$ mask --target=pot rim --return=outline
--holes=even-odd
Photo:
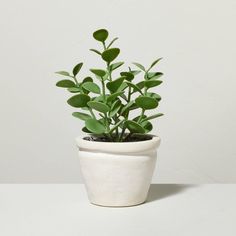
[[[94,152],[95,151],[99,152],[118,153],[138,153],[146,151],[152,151],[158,148],[161,140],[159,136],[151,135],[152,139],[148,140],[141,141],[127,142],[112,142],[92,141],[86,140],[85,141],[84,136],[78,136],[76,139],[76,143],[78,148],[82,151],[90,151]]]

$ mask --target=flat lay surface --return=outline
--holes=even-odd
[[[229,184],[192,185],[170,184],[152,184],[150,190],[148,199],[146,203],[135,207],[117,208],[110,208],[93,205],[88,202],[84,186],[81,184],[2,184],[0,187],[0,235],[7,236],[50,236],[54,235],[61,236],[125,236],[162,235],[200,236],[221,235],[234,236],[236,233],[236,227],[235,223],[236,215],[236,208],[235,204],[236,194],[236,185]]]

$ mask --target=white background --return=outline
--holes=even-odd
[[[153,133],[159,135],[162,139],[154,182],[191,183],[223,183],[236,182],[236,154],[235,147],[236,117],[236,70],[235,66],[236,50],[235,44],[236,40],[235,24],[236,20],[236,0],[185,0],[171,1],[147,0],[143,1],[125,0],[101,0],[97,1],[59,0],[21,0],[1,0],[0,17],[0,61],[1,65],[0,96],[0,183],[66,183],[81,182],[74,138],[81,133],[82,123],[71,116],[72,109],[66,103],[69,94],[55,87],[55,83],[60,78],[53,73],[59,70],[69,70],[77,63],[82,61],[86,64],[81,75],[86,76],[89,68],[102,66],[95,55],[87,50],[98,46],[92,37],[92,32],[99,28],[107,28],[111,36],[120,38],[116,45],[121,48],[120,60],[124,60],[128,63],[136,61],[147,65],[158,57],[164,57],[159,69],[165,73],[163,85],[158,89],[163,98],[159,111],[166,114],[157,121]]]

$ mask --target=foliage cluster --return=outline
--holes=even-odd
[[[133,63],[136,69],[130,67],[126,70],[122,70],[117,77],[117,69],[122,67],[125,63],[121,61],[114,62],[120,53],[120,49],[116,47],[112,47],[114,43],[118,38],[114,38],[110,43],[107,43],[109,32],[105,29],[99,29],[93,33],[93,38],[102,44],[102,50],[89,49],[99,56],[105,63],[105,69],[97,68],[89,69],[92,75],[82,78],[78,76],[83,65],[82,61],[73,68],[72,73],[65,71],[60,71],[56,73],[66,77],[66,78],[56,83],[56,86],[66,89],[74,95],[70,97],[67,102],[72,107],[82,109],[72,113],[73,116],[84,121],[85,125],[82,130],[87,133],[104,136],[108,140],[114,142],[124,142],[134,134],[146,134],[150,132],[153,127],[150,121],[163,115],[162,113],[156,113],[149,115],[146,113],[151,110],[156,110],[161,99],[160,95],[152,91],[153,88],[158,86],[163,82],[159,78],[164,74],[158,71],[153,71],[153,69],[162,58],[157,58],[147,69],[139,63]],[[131,112],[139,108],[140,113],[138,116],[131,118]],[[137,76],[141,79],[137,83]],[[100,86],[96,83],[99,82]]]

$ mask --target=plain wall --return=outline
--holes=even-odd
[[[153,133],[159,135],[162,139],[154,182],[189,183],[223,183],[236,182],[236,153],[235,148],[236,118],[236,68],[235,64],[236,52],[235,44],[236,40],[235,24],[236,20],[236,0],[185,0],[171,1],[147,0],[143,1],[119,0],[80,1],[76,0],[43,0],[39,1],[29,0],[1,0],[0,17],[1,34],[0,39],[0,61],[1,65],[0,94],[0,183],[64,183],[81,182],[76,148],[74,138],[81,134],[82,122],[72,117],[71,113],[75,110],[66,104],[69,94],[55,87],[55,82],[62,78],[55,75],[53,71],[70,70],[77,63],[83,61],[85,65],[81,74],[84,76],[88,74],[88,69],[102,66],[101,62],[94,53],[89,52],[89,48],[98,48],[98,44],[92,37],[92,32],[99,28],[108,28],[111,38],[118,36],[117,46],[121,48],[120,60],[124,60],[128,63],[135,61],[147,65],[160,56],[164,58],[158,67],[165,73],[163,85],[157,90],[164,98],[158,110],[166,115],[155,121]]]

